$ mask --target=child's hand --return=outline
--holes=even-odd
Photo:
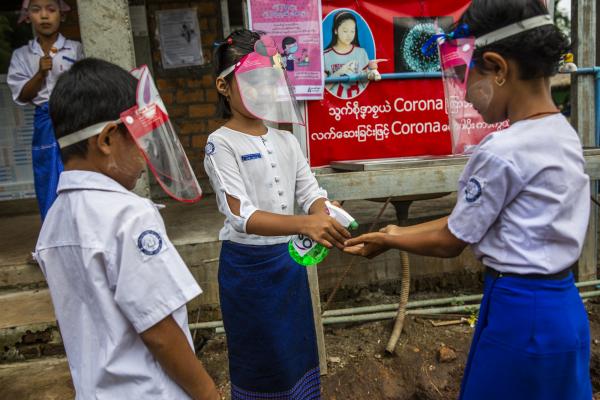
[[[380,232],[392,235],[400,235],[402,231],[402,227],[401,227],[394,225],[387,225],[387,226],[379,230],[379,232]]]
[[[39,66],[39,70],[38,72],[44,77],[46,77],[49,71],[52,70],[53,64],[53,59],[48,54],[40,58]]]
[[[364,234],[355,238],[347,240],[345,244],[344,252],[369,258],[373,258],[389,249],[386,243],[386,237],[388,234],[380,232]]]
[[[305,216],[306,221],[304,225],[301,233],[307,236],[330,249],[334,246],[343,249],[345,240],[351,237],[351,234],[336,220],[333,217],[320,213]]]

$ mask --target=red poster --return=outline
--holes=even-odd
[[[450,134],[442,79],[429,79],[372,81],[364,83],[326,85],[323,101],[307,101],[307,139],[311,167],[324,166],[333,161],[425,155],[442,155],[451,153]],[[469,5],[469,0],[323,0],[323,39],[325,72],[331,76],[364,72],[369,60],[385,59],[379,63],[379,73],[408,72],[439,72],[439,55],[425,56],[421,53],[421,47],[435,32],[434,22],[436,18],[444,29],[448,29]]]

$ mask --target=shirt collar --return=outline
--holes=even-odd
[[[57,191],[59,193],[71,190],[97,190],[117,192],[134,195],[133,193],[111,178],[103,174],[91,171],[77,170],[73,170],[69,171],[63,171],[60,176]]]
[[[30,50],[35,54],[39,54],[37,55],[43,56],[44,54],[42,49],[41,46],[37,40],[37,38],[33,38],[29,43],[30,47]],[[66,46],[66,39],[63,35],[59,33],[56,41],[53,45],[53,47],[57,48],[59,51],[63,49],[68,49]]]

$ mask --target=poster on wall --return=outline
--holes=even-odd
[[[168,69],[201,65],[204,63],[201,44],[200,30],[196,8],[188,8],[184,9],[162,10],[156,12],[159,33],[160,47],[163,68]]]
[[[327,166],[333,161],[374,159],[426,155],[446,155],[452,153],[448,111],[444,96],[444,88],[441,78],[372,81],[362,82],[326,84],[323,100],[307,102],[307,145],[311,167]],[[369,60],[379,60],[378,69],[380,73],[408,72],[440,72],[439,54],[424,55],[421,51],[422,46],[435,32],[435,23],[447,31],[468,6],[471,0],[384,0],[323,0],[323,16],[324,70],[327,76],[339,76],[359,74],[367,70]],[[481,129],[480,125],[473,123],[472,130]],[[464,129],[472,129],[467,120]]]
[[[321,50],[322,35],[321,26],[321,0],[248,0],[249,24],[252,30],[265,32],[274,38],[283,57],[288,77],[298,100],[309,100],[322,99],[324,82],[323,67],[323,54]]]
[[[0,201],[27,198],[35,198],[35,192],[33,182],[31,147],[35,109],[32,105],[18,106],[13,102],[11,91],[6,83],[6,74],[0,74],[0,120],[3,124],[0,124]]]

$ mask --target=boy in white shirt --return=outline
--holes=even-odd
[[[10,88],[15,102],[19,105],[32,104],[36,106],[34,124],[34,131],[32,143],[32,157],[36,195],[42,221],[56,197],[58,178],[63,169],[48,110],[48,100],[59,76],[70,68],[75,62],[83,57],[83,53],[81,43],[67,39],[59,33],[61,19],[71,8],[62,0],[23,0],[19,22],[27,21],[31,23],[35,32],[35,38],[26,45],[14,51],[7,76],[7,83]]]
[[[51,114],[65,166],[58,185],[58,196],[44,222],[36,248],[36,257],[47,279],[66,351],[78,399],[218,399],[219,395],[212,380],[196,357],[187,322],[186,303],[202,292],[167,236],[164,224],[156,206],[150,201],[130,192],[144,169],[145,161],[134,140],[126,128],[131,118],[119,119],[124,111],[135,109],[138,80],[116,65],[96,59],[86,59],[77,63],[60,78],[50,99]],[[159,150],[161,143],[154,142],[153,147]]]

